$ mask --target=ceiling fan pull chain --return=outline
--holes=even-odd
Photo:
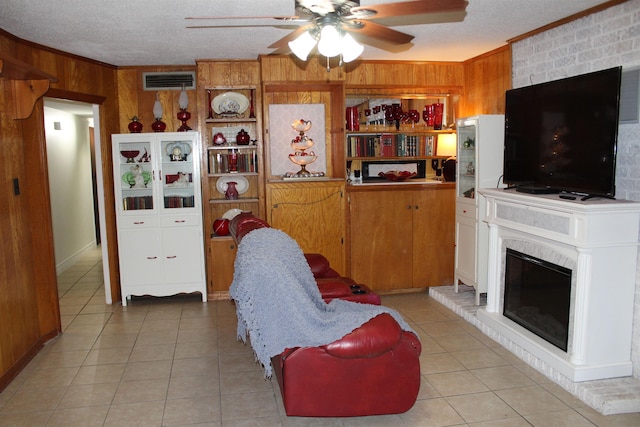
[[[327,72],[330,72],[330,61],[329,57],[326,57],[327,64],[326,68]]]

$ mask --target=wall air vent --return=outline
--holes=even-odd
[[[195,89],[195,72],[183,71],[185,72],[147,72],[143,73],[143,86],[145,91],[172,90],[182,90],[183,86],[187,90]]]

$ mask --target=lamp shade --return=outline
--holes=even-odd
[[[311,35],[309,31],[305,31],[304,33],[292,41],[288,43],[288,45],[292,52],[300,59],[306,61],[309,54],[316,44],[316,39]]]
[[[355,40],[351,35],[346,33],[342,40],[342,60],[346,63],[350,62],[355,59],[363,53],[364,47]]]
[[[188,106],[189,101],[188,96],[186,92],[183,88],[179,96],[179,105],[180,109],[185,110],[189,107]]]
[[[154,104],[153,109],[154,118],[159,119],[161,119],[163,114],[163,108],[159,98],[159,94],[156,93],[156,99]]]
[[[320,35],[320,39],[318,43],[318,50],[321,55],[328,57],[334,57],[340,54],[342,50],[341,36],[338,30],[335,26],[331,25],[327,25],[322,28]]]
[[[456,156],[456,152],[457,140],[456,134],[451,133],[449,134],[442,134],[438,135],[437,142],[436,156],[451,157]]]

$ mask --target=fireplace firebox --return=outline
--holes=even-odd
[[[571,270],[512,249],[507,247],[505,265],[505,290],[503,315],[562,350],[567,352],[571,291]]]

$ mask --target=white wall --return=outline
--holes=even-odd
[[[620,65],[627,67],[635,67],[640,65],[640,0],[629,1],[526,39],[513,44],[512,82],[515,88],[604,69]],[[640,201],[640,124],[625,124],[619,126],[616,180],[616,198]],[[634,376],[640,379],[640,259],[639,270],[636,275],[636,289],[632,359],[634,366]],[[615,283],[611,283],[612,291],[615,291]]]
[[[88,119],[45,106],[45,125],[50,192],[56,264],[58,274],[74,262],[75,258],[88,248],[95,246],[94,212],[89,137],[89,123]],[[54,129],[54,123],[60,123],[60,130]]]

